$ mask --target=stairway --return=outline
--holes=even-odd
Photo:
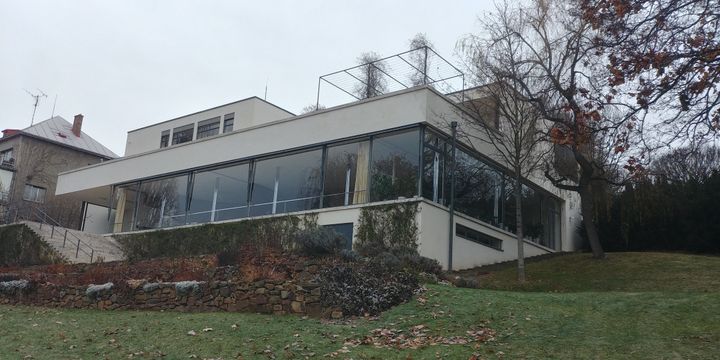
[[[21,221],[19,222],[27,226],[41,238],[71,263],[91,263],[99,260],[107,262],[112,261],[123,260],[124,256],[120,248],[116,242],[112,237],[97,234],[93,234],[32,221]]]

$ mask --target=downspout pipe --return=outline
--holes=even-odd
[[[456,150],[457,128],[457,121],[451,121],[451,158],[450,181],[449,217],[449,227],[448,238],[449,242],[448,265],[448,271],[452,271],[453,267],[453,246],[455,229],[454,218],[455,183],[456,161]]]

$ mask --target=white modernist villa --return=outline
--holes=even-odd
[[[451,98],[428,86],[419,86],[301,115],[295,115],[257,97],[253,97],[166,121],[128,132],[125,157],[62,173],[58,178],[57,193],[80,198],[97,209],[95,221],[86,221],[86,231],[121,233],[288,214],[317,213],[319,224],[333,227],[352,238],[362,207],[397,202],[418,202],[419,208],[416,219],[419,230],[418,244],[421,255],[437,259],[446,268],[458,269],[515,259],[517,246],[513,233],[515,226],[513,190],[505,167],[494,159],[489,145],[457,143],[456,154],[454,217],[451,225],[448,205],[450,201],[448,161],[450,152],[449,122],[456,121],[461,129],[468,118]],[[578,200],[573,194],[558,190],[539,177],[527,180],[522,190],[525,214],[525,255],[530,256],[576,249],[575,229],[580,219]]]

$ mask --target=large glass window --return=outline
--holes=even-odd
[[[189,206],[188,223],[200,223],[233,219],[242,218],[248,215],[247,201],[249,164],[243,164],[194,173],[193,188]]]
[[[179,144],[192,141],[193,140],[193,136],[194,124],[191,124],[184,126],[173,129],[172,138],[172,145]]]
[[[553,249],[560,250],[559,246],[560,242],[561,226],[561,210],[559,201],[549,196],[545,198],[545,202],[543,207],[545,210],[544,236],[541,243],[543,245]]]
[[[502,202],[500,197],[502,188],[502,178],[498,171],[485,163],[464,151],[456,149],[455,195],[455,208],[459,211],[468,215],[479,219],[490,224],[497,225],[501,222]]]
[[[542,239],[544,236],[544,228],[542,212],[543,194],[536,190],[525,185],[522,185],[522,201],[523,223],[523,232],[526,239],[542,244]]]
[[[449,179],[446,175],[449,169],[446,167],[449,163],[451,147],[442,139],[430,131],[426,131],[423,155],[423,164],[422,193],[425,198],[444,205],[448,205],[448,199],[450,191],[450,184]]]
[[[327,148],[324,178],[324,190],[323,207],[343,206],[366,202],[368,171],[369,152],[370,146],[368,140],[363,142],[331,146]]]
[[[114,219],[112,220],[114,233],[134,230],[133,226],[137,192],[139,187],[139,183],[125,185],[116,187],[113,196],[113,203],[112,207],[116,210],[114,214]]]
[[[300,153],[257,161],[255,165],[250,203],[250,215],[254,216],[314,209],[319,207],[321,192],[321,178],[322,150],[318,149]]]
[[[150,181],[142,181],[140,187],[139,202],[137,205],[137,216],[135,222],[137,230],[160,228],[185,224],[188,175],[182,175],[173,177]]]
[[[402,197],[409,198],[418,195],[418,181],[420,141],[418,129],[385,136],[379,136],[374,139],[372,145],[371,188],[370,195],[372,201],[379,201],[396,199]]]

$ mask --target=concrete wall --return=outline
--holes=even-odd
[[[305,146],[423,122],[426,116],[425,109],[426,91],[414,91],[381,98],[377,98],[330,110],[317,112],[304,116],[281,120],[205,139],[177,145],[172,147],[110,161],[100,165],[64,173],[59,177],[57,194],[66,194],[159,175],[187,169]]]
[[[221,118],[220,132],[222,133],[222,119],[225,114],[234,113],[234,131],[294,116],[292,114],[256,97],[247,99],[205,110],[138,129],[129,131],[127,137],[125,152],[125,156],[129,156],[159,149],[161,134],[168,129],[172,140],[172,129],[194,123],[193,140],[196,136],[198,122],[217,117]]]
[[[498,239],[502,240],[502,250],[497,250],[493,248],[455,236],[455,232],[453,230],[453,251],[452,270],[459,270],[506,261],[517,259],[517,242],[514,235],[472,218],[456,213],[454,221],[465,226]],[[440,262],[444,269],[448,269],[449,257],[449,212],[445,208],[424,200],[420,204],[420,211],[418,215],[418,222],[420,231],[419,240],[419,251],[422,256],[436,259]],[[554,251],[525,240],[524,245],[525,258],[549,253]],[[565,242],[562,248],[566,248]]]
[[[110,233],[112,224],[108,217],[108,207],[96,205],[89,203],[85,204],[84,220],[81,231],[97,234],[103,234]]]

